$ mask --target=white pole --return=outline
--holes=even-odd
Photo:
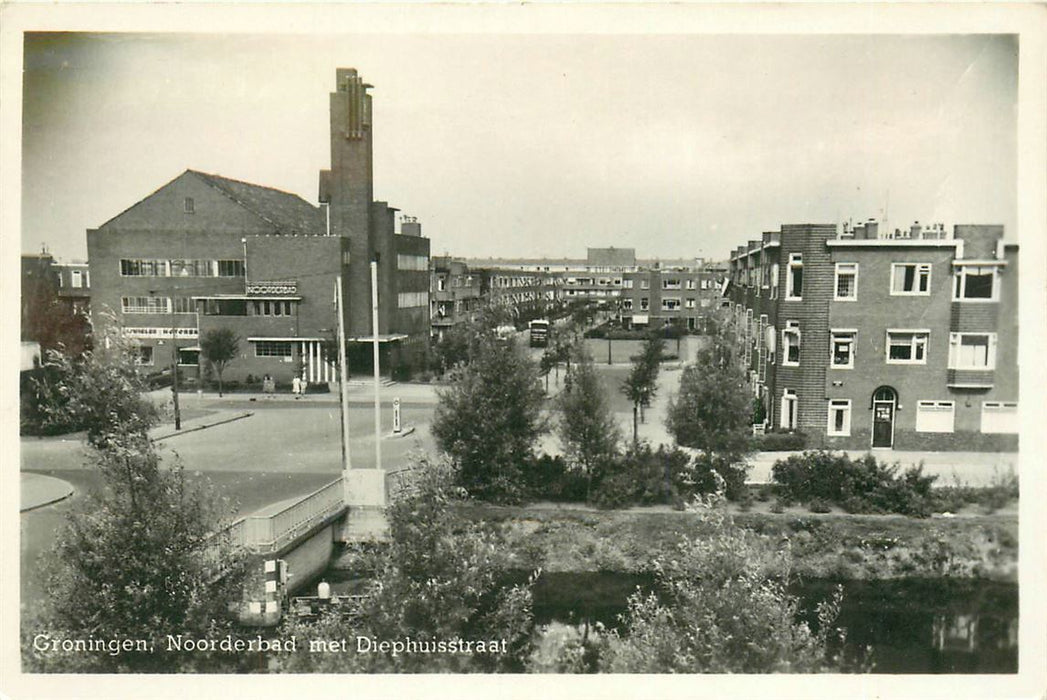
[[[373,260],[370,264],[371,274],[372,323],[373,359],[374,395],[375,445],[375,454],[376,460],[375,469],[382,469],[381,456],[381,436],[380,387],[379,347],[379,315],[377,277],[377,262]]]
[[[337,312],[338,346],[341,422],[341,435],[343,466],[343,471],[348,472],[351,468],[349,441],[348,380],[345,344],[345,331],[343,311],[342,279],[340,275],[336,279],[336,306]],[[348,475],[343,473],[343,482],[347,488],[348,482]]]

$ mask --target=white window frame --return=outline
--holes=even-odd
[[[121,312],[125,314],[167,314],[171,312],[171,303],[170,298],[166,297],[152,296],[126,296],[121,298]],[[137,303],[145,299],[145,304]]]
[[[1018,403],[1001,401],[982,401],[980,429],[983,434],[1017,434],[1019,430],[1019,424]],[[1009,426],[1004,426],[1013,429],[999,429],[1000,418],[990,420],[989,426],[986,420],[987,414],[1001,416],[1008,416],[1013,415],[1013,423]],[[994,428],[989,431],[988,427]]]
[[[84,283],[85,272],[81,270],[70,270],[71,284],[71,288],[84,288]],[[58,278],[61,282],[61,277]]]
[[[932,277],[933,267],[931,263],[909,262],[891,263],[891,273],[889,293],[892,296],[929,296],[931,293]],[[914,278],[916,289],[912,291],[896,291],[895,286],[895,281],[899,271],[908,267],[916,267]],[[924,270],[926,273],[926,289],[921,291],[919,288],[919,281]]]
[[[958,265],[954,273],[953,300],[968,303],[994,303],[999,301],[1000,279],[1000,267],[995,265]],[[966,289],[967,271],[971,269],[983,270],[987,268],[992,269],[992,295],[988,298],[969,298],[964,296]]]
[[[687,298],[685,302],[685,307],[688,309],[692,309],[696,308],[696,298]]]
[[[633,310],[633,299],[627,298],[622,300],[622,310],[629,311]]]
[[[802,350],[802,336],[798,321],[786,321],[786,327],[781,330],[781,366],[798,367],[800,363],[799,357]],[[792,344],[786,339],[790,336],[795,336],[795,345],[798,359],[795,361],[789,361],[789,350]]]
[[[795,430],[798,425],[798,407],[799,409],[798,397],[794,389],[783,389],[780,403],[779,424],[781,428],[788,430]],[[788,420],[791,412],[787,410],[787,405],[791,403],[793,407],[791,414],[792,419],[791,424]]]
[[[284,358],[288,362],[293,356],[293,341],[252,341],[254,345],[254,357]],[[278,347],[282,352],[278,353],[274,352]],[[285,346],[287,350],[286,355],[282,351]],[[267,352],[260,352],[264,348]]]
[[[649,311],[650,305],[649,301],[649,297],[640,297],[640,311]]]
[[[887,329],[885,336],[885,360],[887,364],[910,365],[926,365],[929,352],[930,340],[930,329]],[[892,359],[890,355],[891,339],[891,335],[901,335],[906,334],[913,336],[910,341],[911,355],[916,356],[916,348],[921,344],[917,342],[918,335],[923,337],[923,357],[919,359]]]
[[[679,297],[662,297],[660,301],[662,311],[679,311],[682,307],[682,299]]]
[[[801,280],[801,286],[800,293],[796,294],[794,288],[794,281],[793,271],[798,268],[801,272],[801,279],[802,279],[803,262],[802,253],[790,253],[787,270],[786,285],[786,300],[802,300],[803,288],[803,284]]]
[[[779,295],[778,293],[779,287],[779,276],[780,272],[778,263],[771,264],[770,299],[777,299]]]
[[[834,300],[839,301],[857,301],[857,294],[859,267],[858,263],[836,263],[835,267],[834,286]],[[851,296],[839,296],[839,285],[841,274],[849,274],[853,277],[852,292]]]
[[[918,400],[916,409],[915,422],[915,431],[923,433],[943,433],[950,434],[955,432],[955,401]],[[934,425],[934,420],[932,416],[944,416],[945,410],[949,411],[948,427]]]
[[[827,420],[827,430],[826,434],[830,436],[850,436],[851,430],[852,403],[850,399],[831,399],[828,401]],[[838,412],[843,412],[844,417],[842,430],[837,431],[835,428],[835,414]]]
[[[626,279],[622,281],[622,289],[633,289],[634,280],[630,279]]]
[[[950,332],[950,339],[948,369],[986,371],[995,369],[997,342],[998,334],[987,332]],[[987,341],[987,361],[985,365],[962,364],[962,360],[961,346],[965,337],[985,337]]]
[[[831,329],[830,334],[830,367],[834,369],[853,369],[855,360],[856,348],[857,340],[856,342],[857,329]],[[842,340],[847,338],[849,336],[850,343],[849,360],[847,364],[837,364],[835,349],[839,338]]]

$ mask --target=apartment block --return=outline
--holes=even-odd
[[[174,362],[189,368],[199,367],[199,339],[211,329],[230,328],[241,338],[240,356],[228,364],[225,377],[238,380],[267,373],[283,383],[298,375],[316,383],[335,379],[336,279],[342,278],[342,299],[351,371],[370,372],[372,338],[380,341],[383,371],[408,362],[420,362],[427,350],[429,331],[429,242],[416,219],[403,216],[396,232],[397,209],[372,198],[372,130],[369,88],[353,69],[337,69],[335,91],[330,94],[331,168],[320,172],[319,207],[291,193],[190,169],[87,234],[93,317],[98,324],[111,312],[127,335],[138,343],[143,366],[162,367]],[[370,262],[378,265],[378,327],[373,327]]]
[[[736,317],[738,338],[744,349],[754,396],[762,398],[770,429],[804,431],[809,445],[846,449],[955,450],[1017,450],[1018,414],[1017,244],[1004,242],[1002,225],[921,226],[918,222],[905,230],[884,231],[876,220],[856,225],[785,225],[732,252],[726,296]]]

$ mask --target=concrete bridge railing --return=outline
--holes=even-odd
[[[243,547],[259,553],[276,552],[293,541],[312,527],[337,514],[344,508],[342,481],[340,477],[271,514],[246,516],[232,523],[228,531],[231,545]]]

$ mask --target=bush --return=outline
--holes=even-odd
[[[776,462],[771,472],[783,498],[810,504],[819,501],[838,504],[851,513],[897,513],[926,518],[932,511],[933,502],[931,488],[937,476],[925,476],[922,472],[922,465],[907,469],[899,475],[899,465],[889,466],[878,462],[871,454],[854,461],[845,454],[819,450],[796,455]]]
[[[773,432],[754,436],[750,440],[751,449],[755,451],[797,451],[802,450],[806,447],[807,435],[800,432]]]
[[[831,506],[823,500],[819,499],[815,499],[810,502],[809,507],[810,512],[815,513],[827,513],[831,512]]]
[[[524,471],[525,485],[531,498],[563,502],[585,502],[586,480],[583,474],[568,469],[565,461],[561,455],[551,456],[543,454],[532,462]]]

